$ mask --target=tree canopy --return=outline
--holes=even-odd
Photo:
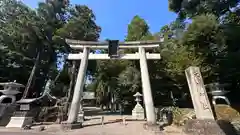
[[[126,27],[127,31],[125,41],[148,40],[161,40],[162,42],[159,48],[146,51],[153,52],[160,52],[163,60],[149,60],[148,65],[155,104],[175,104],[175,98],[182,103],[188,103],[189,99],[189,92],[184,71],[188,66],[197,66],[201,68],[205,83],[218,81],[223,83],[227,82],[231,84],[231,91],[233,100],[238,98],[233,95],[237,95],[240,82],[240,67],[236,61],[240,60],[240,48],[238,44],[240,39],[240,35],[239,0],[169,0],[169,10],[177,14],[179,16],[170,23],[160,28],[158,32],[152,33],[148,24],[141,16],[135,15]],[[74,85],[74,81],[80,61],[73,62],[65,60],[68,53],[76,53],[65,42],[66,38],[89,41],[98,41],[102,29],[96,22],[96,17],[92,9],[85,5],[73,4],[67,0],[49,0],[39,3],[37,9],[32,9],[20,1],[14,0],[1,0],[0,5],[0,81],[16,81],[29,87],[30,97],[34,93],[40,94],[45,84],[48,79],[55,79],[59,74],[59,77],[56,82],[56,86],[52,91],[56,96],[61,97],[69,96]],[[121,103],[127,101],[134,103],[133,94],[138,91],[141,92],[141,78],[139,61],[130,61],[100,60],[98,61],[90,61],[88,66],[87,79],[90,80],[85,89],[96,93],[98,104],[108,104],[114,101]],[[127,50],[120,50],[120,53],[135,53],[137,49],[129,49]],[[102,54],[107,50],[97,50]],[[94,54],[96,50],[90,50]]]

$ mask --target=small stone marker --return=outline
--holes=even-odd
[[[185,70],[185,72],[190,92],[194,108],[196,114],[196,118],[200,120],[208,119],[209,120],[214,120],[214,117],[212,109],[208,98],[204,84],[199,67],[192,67],[192,66]]]
[[[126,117],[123,117],[122,120],[123,125],[127,125],[126,121]]]
[[[104,125],[104,116],[101,116],[101,124]]]

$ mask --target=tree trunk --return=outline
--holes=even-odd
[[[76,65],[76,61],[73,61],[73,65],[70,73],[70,82],[68,91],[67,96],[67,102],[65,107],[65,111],[67,114],[69,106],[69,105],[71,98],[71,96],[74,84],[76,83],[74,83],[75,81],[75,77]]]
[[[38,52],[35,63],[34,62],[34,66],[32,70],[29,78],[25,88],[24,92],[22,96],[22,99],[27,98],[30,86],[31,86],[32,81],[35,74],[36,70],[37,69],[40,58],[40,52]]]

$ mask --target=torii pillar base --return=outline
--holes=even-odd
[[[70,123],[66,122],[62,122],[61,125],[61,129],[64,130],[71,130],[76,129],[83,128],[82,122]]]

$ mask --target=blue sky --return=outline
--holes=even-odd
[[[145,19],[148,24],[150,27],[150,31],[153,32],[158,32],[162,26],[168,24],[174,20],[175,20],[176,16],[177,15],[169,11],[168,10],[168,0],[70,0],[72,4],[82,4],[86,5],[91,8],[94,12],[96,16],[96,21],[99,26],[101,26],[102,30],[101,35],[101,39],[103,40],[107,38],[112,39],[124,40],[125,37],[127,33],[127,27],[133,17],[133,16],[138,15],[144,19]],[[36,8],[39,1],[44,1],[42,0],[22,0],[23,2],[33,8]]]

